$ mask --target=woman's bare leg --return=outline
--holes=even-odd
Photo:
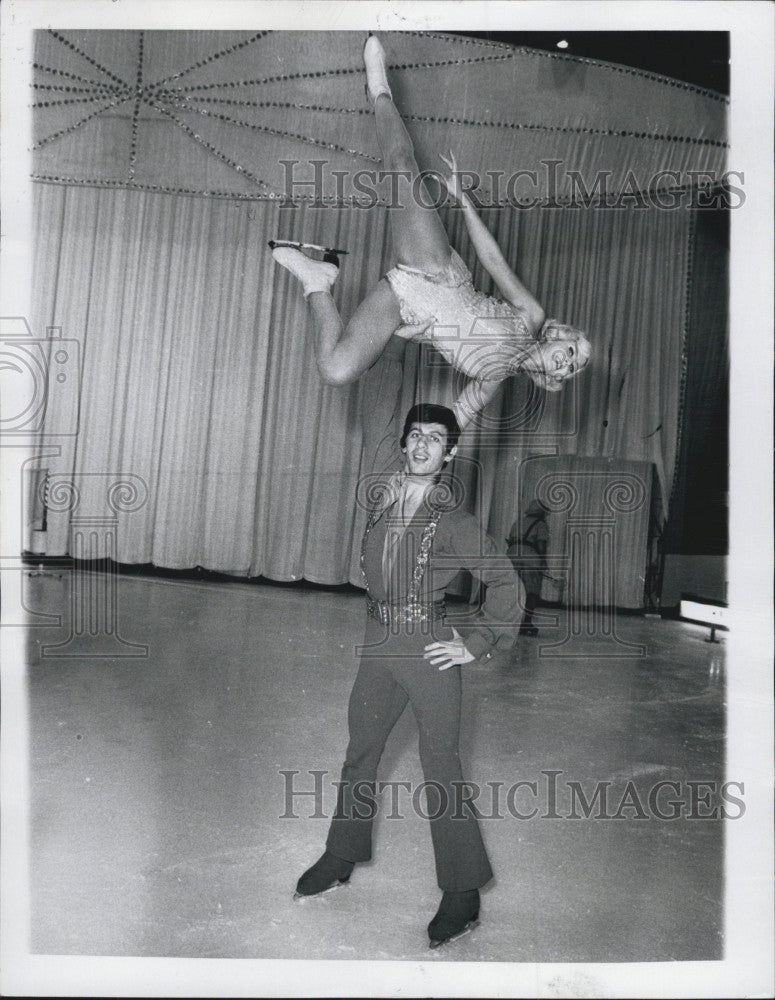
[[[419,172],[412,142],[401,118],[389,95],[381,93],[375,101],[375,116],[377,136],[381,151],[384,170],[399,173],[398,193],[398,205],[388,210],[394,249],[397,262],[432,273],[442,270],[449,262],[451,250],[446,232],[436,209],[423,207],[416,198]],[[407,176],[400,178],[402,172]]]
[[[401,326],[399,305],[395,295],[387,282],[383,279],[360,304],[345,328],[330,292],[313,292],[308,298],[315,322],[316,330],[315,351],[318,368],[324,380],[329,384],[342,385],[354,381],[376,362],[394,331]]]
[[[412,143],[401,118],[388,94],[380,94],[375,103],[377,134],[386,170],[405,174],[399,188],[399,205],[388,209],[395,255],[399,263],[434,273],[443,269],[449,262],[451,250],[447,235],[436,210],[424,208],[413,196],[414,183],[419,174]],[[316,356],[319,370],[327,383],[339,385],[353,381],[374,364],[393,333],[402,324],[398,301],[387,282],[383,280],[361,303],[345,329],[330,292],[312,292],[308,298],[317,327]]]
[[[345,328],[329,290],[317,290],[334,280],[312,273],[311,278],[301,275],[297,266],[290,266],[291,271],[302,279],[315,322],[316,334],[315,348],[317,364],[322,377],[328,384],[341,385],[354,381],[376,362],[393,333],[401,326],[399,303],[388,282],[383,279],[360,305]],[[440,271],[448,264],[451,252],[449,241],[437,211],[424,207],[415,196],[419,175],[412,142],[389,94],[381,92],[375,100],[376,128],[385,170],[399,174],[399,205],[388,209],[395,254],[398,262],[433,273]],[[298,251],[286,255],[290,260]],[[428,324],[423,324],[416,330],[425,329]],[[407,337],[409,327],[402,334]]]

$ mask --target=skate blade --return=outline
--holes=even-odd
[[[343,254],[348,254],[346,250],[307,243],[294,241],[280,240],[269,240],[268,244],[271,249],[283,247],[297,249],[301,250],[306,249],[318,251],[322,253]]]
[[[349,881],[338,881],[320,892],[313,894],[303,894],[296,891],[293,896],[293,901],[303,902],[314,899],[316,899],[349,885]]]
[[[479,924],[479,920],[477,919],[468,922],[458,933],[442,941],[431,940],[428,947],[432,950],[437,950],[443,946],[454,942],[474,930]]]

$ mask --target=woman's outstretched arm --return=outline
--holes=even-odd
[[[476,379],[472,379],[467,382],[452,408],[462,431],[490,401],[495,395],[501,383],[493,380],[481,381]]]
[[[497,242],[477,213],[472,202],[460,185],[457,170],[457,164],[454,156],[451,152],[446,156],[440,157],[450,170],[450,176],[444,178],[450,193],[460,205],[464,214],[464,219],[478,258],[495,282],[502,296],[523,314],[531,334],[535,337],[543,326],[545,315],[543,308],[523,284],[507,263]]]

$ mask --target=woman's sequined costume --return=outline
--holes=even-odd
[[[500,381],[516,373],[525,355],[526,348],[535,343],[520,312],[510,304],[478,291],[474,288],[470,271],[457,253],[452,249],[450,261],[443,271],[432,274],[400,264],[385,275],[399,303],[402,322],[414,325],[433,318],[436,322],[416,339],[431,342],[447,361],[470,378]]]

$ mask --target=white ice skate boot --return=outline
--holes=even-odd
[[[386,57],[384,50],[378,38],[370,34],[364,46],[363,57],[367,79],[366,88],[367,96],[373,104],[379,95],[386,94],[392,101],[392,94],[388,83]]]
[[[305,299],[314,292],[329,292],[338,275],[338,262],[336,253],[325,248],[308,245],[277,241],[270,241],[269,244],[272,249],[272,256],[277,263],[284,267],[301,282]],[[312,249],[325,251],[324,260],[315,260],[305,255],[298,247],[308,246]]]

